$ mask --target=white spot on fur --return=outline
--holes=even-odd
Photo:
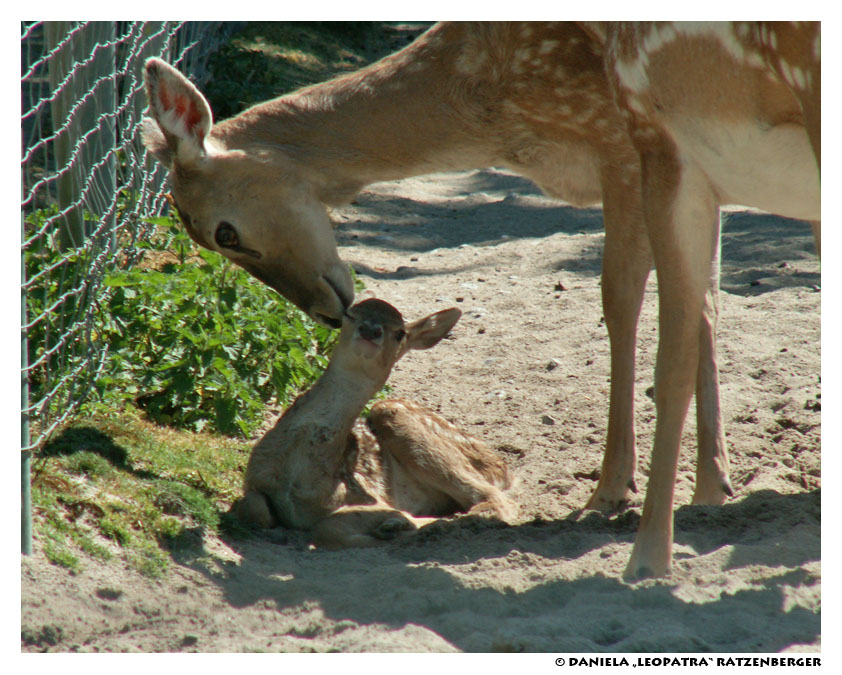
[[[486,62],[487,54],[482,50],[464,50],[456,60],[456,69],[463,74],[472,75],[479,73]]]
[[[633,112],[639,115],[645,115],[645,109],[638,96],[631,95],[627,97],[627,107]]]
[[[727,22],[679,22],[674,25],[678,34],[690,37],[707,37],[716,39],[721,46],[738,61],[742,61],[745,57],[745,51]]]
[[[654,30],[650,31],[644,40],[642,48],[647,55],[653,55],[666,45],[670,44],[677,36],[676,30],[671,24],[660,26],[656,26]]]
[[[791,65],[786,60],[781,60],[780,64],[780,68],[785,82],[790,86],[794,86],[794,78]]]
[[[637,54],[637,58],[631,61],[625,61],[617,60],[615,64],[615,71],[620,83],[622,87],[636,93],[640,93],[646,90],[649,84],[646,72],[649,64],[649,59],[647,54],[643,50],[638,50]]]
[[[756,52],[746,53],[746,64],[751,67],[764,70],[768,67],[762,55]]]

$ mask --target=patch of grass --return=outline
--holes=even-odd
[[[76,537],[74,537],[74,541],[84,553],[92,558],[104,561],[112,559],[112,554],[107,548],[96,541],[89,535],[81,533]]]
[[[127,552],[127,560],[131,566],[146,576],[154,578],[162,576],[167,570],[169,562],[169,556],[157,546],[149,542],[145,542],[144,544],[134,547]]]
[[[40,488],[33,490],[33,509],[40,515],[38,533],[42,540],[46,557],[55,564],[65,567],[74,573],[79,571],[82,563],[80,553],[99,560],[107,560],[111,558],[111,552],[96,539],[96,533],[76,522],[85,501],[74,494],[75,490],[62,480],[63,476],[50,476],[51,480],[44,480]]]
[[[55,564],[66,568],[75,574],[79,571],[81,563],[79,557],[72,552],[63,539],[57,538],[54,536],[48,536],[44,544],[44,552],[48,560]]]
[[[171,550],[200,543],[202,532],[218,533],[223,516],[239,493],[251,443],[220,436],[193,433],[157,426],[144,419],[138,411],[128,410],[118,414],[94,416],[78,420],[47,445],[35,468],[33,480],[33,508],[37,533],[50,560],[75,572],[82,567],[86,556],[105,561],[116,552],[127,564],[147,575],[157,576],[165,572]]]
[[[103,478],[113,472],[113,465],[104,457],[88,451],[84,451],[76,455],[68,457],[68,468],[72,471],[79,474],[83,474],[91,478]]]
[[[155,485],[153,503],[164,514],[188,519],[201,526],[216,530],[219,524],[219,514],[214,506],[202,492],[192,486],[168,480],[160,480]]]

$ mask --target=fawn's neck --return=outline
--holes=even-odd
[[[331,453],[342,449],[355,422],[368,402],[383,385],[385,381],[375,381],[347,371],[332,360],[323,374],[309,391],[298,398],[293,405],[284,413],[282,420],[291,428],[309,427],[316,430],[317,438],[313,440],[316,445],[322,445],[324,453]],[[313,447],[310,452],[319,453],[319,448]]]

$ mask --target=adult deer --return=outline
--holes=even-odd
[[[147,148],[171,171],[172,193],[186,229],[198,243],[229,257],[320,321],[337,326],[354,293],[347,269],[340,263],[326,207],[349,202],[366,184],[430,172],[506,165],[537,183],[545,192],[579,206],[602,201],[606,232],[602,282],[604,313],[611,343],[611,394],[605,456],[601,478],[589,506],[609,511],[622,505],[633,488],[636,459],[633,413],[636,326],[652,258],[641,214],[639,160],[611,97],[599,44],[576,24],[438,23],[404,49],[360,71],[254,106],[233,118],[214,124],[209,106],[199,91],[175,69],[157,58],[147,61],[145,76],[151,119],[146,119],[143,137]],[[701,440],[700,465],[713,459],[726,466],[721,431]],[[697,491],[707,501],[722,502],[728,475],[722,471],[700,471],[699,476],[721,475],[715,486],[701,485]],[[722,429],[717,398],[707,395],[699,409],[707,428]],[[701,373],[706,391],[714,389],[715,363]]]
[[[286,296],[315,319],[337,326],[353,295],[351,279],[339,260],[325,206],[349,202],[366,184],[430,172],[504,165],[535,181],[545,192],[578,206],[602,201],[606,232],[602,284],[604,314],[611,343],[611,387],[606,448],[600,480],[587,506],[611,511],[624,503],[633,487],[636,458],[633,413],[636,328],[644,290],[653,259],[641,210],[639,158],[616,106],[605,74],[601,43],[576,24],[484,23],[439,23],[406,48],[362,70],[256,106],[228,120],[213,125],[210,107],[197,89],[177,71],[157,58],[147,62],[145,74],[151,116],[144,128],[145,146],[171,170],[172,192],[186,229],[199,244],[222,253]],[[704,356],[697,373],[697,411],[700,430],[695,503],[719,504],[731,493],[714,355],[715,321],[697,333],[698,349]]]
[[[716,361],[712,342],[698,338],[715,332],[719,268],[720,204],[741,204],[812,222],[818,248],[820,244],[820,24],[805,22],[781,23],[607,24],[589,26],[596,38],[604,43],[607,71],[619,108],[627,122],[631,139],[641,158],[644,216],[654,254],[659,286],[659,339],[655,390],[657,421],[650,476],[640,527],[626,575],[630,577],[661,576],[670,571],[673,530],[673,497],[682,427],[695,384],[698,402],[700,372]],[[699,425],[699,436],[712,433]]]
[[[263,527],[285,526],[313,531],[316,545],[328,548],[365,547],[411,533],[442,516],[461,511],[487,515],[508,522],[517,516],[517,506],[502,492],[512,485],[505,462],[484,443],[416,403],[400,400],[377,401],[365,423],[358,417],[366,404],[384,386],[395,363],[409,351],[434,347],[457,322],[462,312],[452,307],[407,324],[397,309],[382,300],[368,298],[346,311],[339,339],[326,370],[316,383],[293,403],[253,449],[244,478],[244,496],[234,508],[239,518]]]

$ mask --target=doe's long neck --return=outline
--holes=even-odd
[[[325,204],[345,202],[366,184],[437,171],[464,169],[488,165],[494,159],[487,133],[479,125],[478,97],[471,95],[473,85],[456,67],[465,40],[454,34],[467,30],[459,24],[437,25],[406,48],[359,71],[250,108],[234,118],[218,123],[212,132],[230,147],[260,147],[270,151],[274,148],[304,168]]]

